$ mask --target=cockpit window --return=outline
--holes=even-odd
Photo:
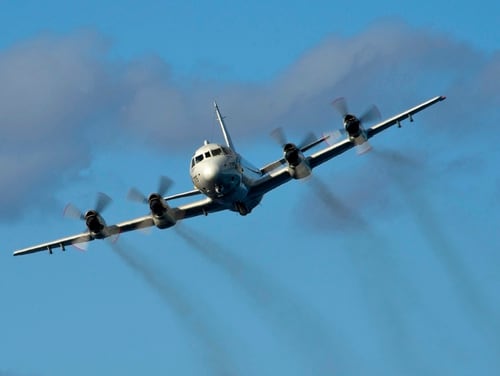
[[[222,149],[219,148],[217,149],[212,150],[212,154],[213,156],[217,156],[222,154]]]
[[[222,150],[225,155],[229,155],[231,154],[230,150],[226,147],[222,146]]]
[[[206,151],[208,152],[205,152],[205,158],[209,158],[211,156],[210,151]]]
[[[197,155],[195,158],[195,163],[197,163],[203,160],[204,157],[203,154],[199,154],[201,155]]]

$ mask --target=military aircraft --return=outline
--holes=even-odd
[[[224,210],[230,210],[246,216],[259,204],[266,193],[293,179],[303,179],[311,175],[314,168],[354,147],[361,153],[369,150],[368,140],[379,133],[394,125],[401,126],[401,122],[406,119],[413,121],[413,115],[438,102],[444,100],[445,96],[436,96],[416,106],[365,129],[362,123],[374,118],[377,111],[373,108],[360,117],[350,114],[343,98],[332,103],[343,116],[343,129],[344,139],[307,156],[306,152],[323,142],[331,139],[333,135],[327,135],[301,145],[287,142],[280,131],[275,132],[283,148],[283,157],[260,168],[256,168],[249,163],[236,151],[218,106],[214,103],[216,116],[225,141],[225,145],[205,141],[203,145],[195,151],[190,167],[190,174],[195,189],[188,191],[163,197],[171,182],[167,179],[162,179],[158,191],[146,197],[133,188],[129,193],[129,197],[149,204],[150,212],[144,216],[112,225],[107,225],[100,213],[110,200],[107,196],[101,194],[95,207],[83,214],[70,205],[67,211],[85,221],[88,230],[82,233],[15,251],[14,256],[46,251],[51,255],[54,248],[60,248],[64,251],[68,245],[76,245],[98,239],[113,237],[125,232],[156,226],[159,230],[171,227],[181,220]],[[204,198],[177,207],[169,205],[172,200],[198,195]]]

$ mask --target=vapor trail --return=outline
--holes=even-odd
[[[291,337],[294,346],[298,346],[298,350],[313,360],[309,365],[314,374],[326,374],[333,375],[337,369],[342,368],[343,352],[348,345],[342,340],[342,347],[339,343],[340,338],[334,338],[330,333],[332,328],[323,323],[321,318],[316,316],[313,312],[307,310],[280,286],[255,267],[246,262],[227,250],[221,245],[199,232],[183,225],[177,225],[177,233],[199,254],[219,267],[241,288],[255,301],[257,307],[263,311],[274,326],[287,336]]]
[[[235,375],[235,370],[229,356],[223,348],[215,335],[206,324],[186,297],[180,293],[181,289],[176,286],[176,282],[168,278],[166,274],[153,269],[148,263],[136,255],[140,255],[137,250],[126,247],[117,243],[110,243],[113,250],[127,266],[139,275],[160,297],[172,310],[183,324],[199,339],[207,356],[211,369],[213,375]],[[199,300],[196,301],[200,304]]]

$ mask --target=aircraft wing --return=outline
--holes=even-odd
[[[263,167],[261,170],[265,175],[257,181],[251,189],[250,194],[254,196],[262,195],[292,179],[287,166],[278,168],[283,165],[283,160],[278,160]],[[367,129],[366,132],[368,139],[388,128],[396,124],[400,124],[403,120],[408,119],[413,122],[413,115],[434,104],[447,98],[443,96],[437,96],[412,108],[383,121]],[[312,169],[341,154],[354,147],[356,145],[347,138],[335,144],[325,148],[305,158]]]
[[[413,122],[413,115],[434,104],[447,98],[443,96],[437,96],[412,108],[383,121],[365,130],[368,139],[388,128],[396,124],[400,124],[403,120],[408,119]],[[355,146],[348,138],[336,144],[326,148],[308,157],[310,167],[313,168],[341,154]]]
[[[194,202],[171,208],[174,214],[175,220],[180,220],[202,215],[207,215],[210,213],[227,209],[227,206],[218,203],[207,197],[205,198]],[[151,214],[127,221],[119,223],[113,226],[118,230],[118,233],[122,233],[136,230],[154,226],[155,225]],[[197,192],[193,194],[198,194],[198,190]]]
[[[188,197],[202,194],[202,192],[201,191],[197,189],[193,189],[193,190],[176,194],[165,197],[164,198],[165,201],[175,200],[176,199]]]
[[[228,208],[227,206],[217,202],[207,196],[206,198],[187,204],[174,208],[175,212],[175,216],[177,220],[185,219],[201,215],[207,215],[214,212],[221,211]]]
[[[13,253],[14,256],[29,254],[42,251],[47,251],[52,254],[52,250],[56,248],[60,248],[64,251],[66,246],[87,242],[93,240],[93,238],[88,232],[71,236],[31,247],[26,248],[18,250]]]
[[[37,252],[47,251],[51,254],[54,249],[60,248],[64,251],[67,246],[73,245],[81,243],[90,242],[96,238],[88,232],[79,234],[30,247],[18,250],[13,253],[14,256],[29,254]],[[209,198],[205,198],[191,203],[172,208],[176,219],[179,220],[223,210],[228,208],[226,206],[216,202]],[[103,235],[99,238],[105,238],[127,232],[141,229],[151,227],[155,225],[151,214],[112,225],[108,226],[103,230]],[[192,195],[199,193],[193,193]]]
[[[416,106],[393,117],[383,121],[373,126],[367,130],[368,139],[393,125],[398,124],[402,121],[406,119],[410,119],[410,121],[413,121],[413,115],[434,104],[447,98],[444,96],[437,96],[423,103]]]

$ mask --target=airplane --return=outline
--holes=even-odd
[[[307,178],[316,167],[354,147],[360,148],[362,153],[369,149],[368,140],[379,133],[394,125],[401,127],[401,122],[406,119],[413,121],[413,115],[447,98],[443,96],[436,96],[416,106],[365,129],[362,124],[365,116],[358,117],[348,112],[344,100],[333,102],[343,117],[343,132],[348,137],[307,156],[306,152],[330,138],[332,135],[325,135],[305,145],[298,145],[285,141],[282,136],[283,157],[260,168],[256,168],[246,161],[236,150],[218,106],[214,103],[216,117],[226,144],[206,142],[196,150],[191,160],[190,173],[195,189],[165,197],[163,193],[171,183],[164,179],[158,191],[151,194],[146,198],[135,190],[129,191],[129,196],[138,198],[149,205],[150,211],[147,215],[127,221],[108,226],[100,213],[109,200],[105,195],[100,197],[94,209],[76,215],[86,222],[87,229],[85,232],[15,251],[14,256],[29,254],[42,251],[52,254],[54,249],[61,248],[63,252],[68,246],[116,236],[122,233],[155,226],[160,229],[165,229],[173,226],[179,221],[224,210],[234,211],[243,216],[248,214],[259,204],[266,193],[289,181]],[[175,207],[168,204],[173,200],[192,196],[204,196],[201,199]]]

